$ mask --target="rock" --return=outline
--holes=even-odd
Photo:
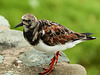
[[[1,54],[0,57],[0,64],[2,64],[4,58]]]
[[[7,71],[11,71],[15,74],[22,75],[39,75],[37,74],[44,71],[43,68],[47,68],[51,67],[47,65],[50,65],[47,63],[50,63],[50,59],[52,58],[54,54],[41,52],[37,53],[39,52],[34,50],[33,48],[31,51],[29,46],[28,48],[26,47],[22,48],[15,48],[4,50],[0,53],[6,58],[2,59],[4,60],[2,64],[0,64],[0,75],[7,73],[9,72]],[[62,62],[58,63],[55,65],[53,66],[55,67],[51,74],[49,75],[86,75],[86,71],[84,67],[80,65],[76,64],[69,64],[67,63],[66,59],[67,61],[66,57],[64,58],[65,57],[61,57],[59,56],[60,61],[62,58],[63,60],[63,61],[65,60],[66,62]],[[15,63],[15,60],[19,61],[22,60],[22,64],[21,62],[19,63]],[[40,59],[39,61],[36,59]],[[61,54],[62,56],[64,55],[62,54]],[[19,56],[20,60],[18,58]],[[46,63],[44,64],[43,64],[44,62]],[[25,59],[26,56],[26,61]],[[32,62],[33,60],[33,64]],[[48,61],[46,62],[44,61]],[[26,53],[23,53],[24,52]],[[39,55],[40,54],[42,55]],[[38,55],[40,56],[37,56]],[[38,58],[35,58],[36,57]],[[40,64],[42,65],[39,65]],[[35,66],[32,66],[33,65]]]
[[[86,75],[86,71],[84,67],[80,65],[76,64],[70,64],[63,62],[61,63],[57,63],[57,65],[55,65],[54,71],[51,71],[53,72],[49,75]],[[44,65],[43,67],[47,67],[48,69],[48,65]],[[35,73],[32,74],[35,75],[36,75],[36,71]],[[42,73],[44,70],[41,71]],[[39,71],[39,72],[40,72],[40,71]]]
[[[30,66],[34,66],[46,64],[48,63],[49,64],[51,59],[53,58],[54,54],[55,53],[41,52],[34,49],[33,49],[31,50],[30,50],[21,55],[19,58],[25,65]],[[68,62],[69,64],[69,60],[64,53],[60,52],[61,56],[59,56],[59,58],[58,62]]]
[[[10,30],[10,26],[8,21],[2,16],[0,16],[0,50],[5,50],[11,48],[16,48],[21,47],[30,46],[27,41],[23,38],[23,32],[15,30]]]
[[[0,50],[3,50],[11,48],[16,48],[21,47],[30,46],[30,44],[25,40],[23,36],[23,32],[15,30],[0,30]]]
[[[15,74],[11,71],[8,72],[0,75],[17,75],[19,74]]]
[[[50,75],[86,75],[86,71],[84,67],[78,64],[70,64],[63,62],[62,63],[58,63],[53,67],[55,67],[51,73]],[[44,71],[43,68],[46,67],[44,68],[49,68],[48,64],[37,66],[29,67],[22,65],[24,64],[19,64],[20,68],[19,68],[15,66],[10,66],[8,67],[4,65],[1,66],[0,64],[0,67],[4,66],[3,67],[5,68],[3,68],[5,71],[9,71],[9,68],[11,70],[12,68],[13,72],[10,72],[11,75],[15,74],[16,75],[39,75],[37,74]],[[6,73],[2,73],[3,70],[1,70],[2,68],[0,68],[0,72],[1,72],[0,75],[8,75],[8,72]]]
[[[8,21],[2,16],[0,16],[0,30],[5,30],[10,29],[10,26]]]

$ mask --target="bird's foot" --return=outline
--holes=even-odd
[[[48,65],[50,65],[54,62],[56,61],[57,64],[58,61],[59,54],[61,57],[61,55],[58,50],[52,59],[51,58],[51,63]]]
[[[56,64],[58,61],[59,54],[61,57],[61,55],[58,50],[56,53],[56,55],[53,55],[55,56],[51,59],[51,63],[49,64],[50,66],[49,70],[48,68],[44,68],[42,69],[47,70],[38,74],[46,74],[47,72],[47,75],[49,75],[53,69],[53,67],[56,60]]]
[[[45,70],[47,70],[38,74],[40,75],[44,74],[48,73],[46,74],[49,75],[53,69],[51,68],[42,68]]]

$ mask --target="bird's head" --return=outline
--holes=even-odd
[[[30,14],[24,14],[26,15],[22,16],[22,22],[18,24],[18,25],[13,28],[16,28],[22,26],[25,28],[23,29],[27,28],[28,29],[32,28],[36,26],[38,21],[36,17],[34,15]]]

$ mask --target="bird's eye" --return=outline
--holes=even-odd
[[[28,22],[32,21],[31,20],[27,20],[23,19],[23,21]]]
[[[27,20],[27,22],[30,22],[32,20]]]
[[[27,22],[27,20],[23,19],[23,21]]]

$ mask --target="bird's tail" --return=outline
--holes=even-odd
[[[90,36],[90,35],[94,33],[80,33],[86,36],[85,37],[83,40],[93,40],[97,38]]]

